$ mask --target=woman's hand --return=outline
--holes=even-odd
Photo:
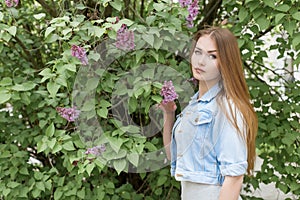
[[[166,103],[162,103],[158,104],[158,108],[160,108],[164,113],[165,114],[174,114],[174,113],[177,108],[177,107],[174,101],[173,101]]]
[[[163,142],[166,150],[166,154],[168,159],[171,160],[170,145],[171,141],[172,129],[174,123],[175,115],[175,111],[177,108],[177,107],[174,101],[170,101],[172,102],[165,103],[161,103],[156,106],[161,109],[163,111],[164,121],[163,127],[164,125],[163,132]]]

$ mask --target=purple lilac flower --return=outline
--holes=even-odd
[[[175,91],[172,81],[171,80],[169,81],[164,81],[164,84],[162,88],[160,93],[163,98],[164,98],[162,102],[165,104],[169,102],[174,101],[176,99],[178,99],[178,96],[176,92]]]
[[[88,59],[86,54],[86,50],[85,52],[84,48],[80,47],[76,45],[72,45],[71,50],[71,55],[78,58],[81,62],[83,65],[87,65],[88,63]]]
[[[130,50],[134,49],[135,46],[134,41],[134,35],[133,31],[129,31],[126,25],[124,23],[119,30],[117,32],[117,36],[116,47],[123,50]]]
[[[98,156],[102,154],[102,153],[106,151],[106,146],[103,144],[99,145],[101,146],[97,146],[90,148],[89,147],[85,153],[86,154],[92,154],[96,156]]]
[[[79,117],[80,111],[76,109],[76,107],[69,108],[57,107],[56,110],[59,114],[61,117],[65,118],[68,122],[72,122]]]
[[[188,7],[187,9],[189,13],[190,14],[186,17],[187,25],[188,28],[192,28],[194,26],[194,22],[193,22],[195,17],[198,15],[199,11],[198,0],[179,0],[179,2],[182,8],[183,7]]]
[[[14,5],[14,7],[18,6],[19,2],[19,0],[5,0],[5,3],[7,7],[13,7]]]
[[[185,7],[189,5],[191,2],[191,0],[179,0],[180,5],[181,7]]]
[[[199,85],[198,84],[198,80],[193,77],[189,79],[186,81],[190,82],[195,86]]]
[[[186,17],[187,23],[187,27],[192,28],[194,25],[193,20],[194,22],[194,18],[198,15],[199,11],[198,0],[194,0],[191,4],[189,4],[188,8],[189,14],[187,18]]]

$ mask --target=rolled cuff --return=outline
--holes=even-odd
[[[220,165],[220,171],[223,177],[224,176],[237,176],[244,175],[246,173],[248,165],[247,161],[245,161],[243,162],[231,164]]]

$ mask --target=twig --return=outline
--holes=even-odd
[[[140,21],[146,25],[147,25],[147,22],[143,19],[141,15],[138,14],[134,8],[130,5],[129,6],[130,10],[132,10],[136,16],[140,19]]]

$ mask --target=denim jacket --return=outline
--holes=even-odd
[[[171,150],[171,174],[177,181],[188,181],[207,184],[222,185],[224,180],[225,176],[236,176],[245,174],[247,167],[247,150],[245,142],[234,127],[227,118],[225,114],[218,105],[216,98],[221,89],[218,82],[197,101],[198,93],[194,95],[186,108],[178,115],[173,127],[172,133]],[[244,131],[241,115],[236,115],[238,126]],[[230,109],[224,105],[225,109]]]

